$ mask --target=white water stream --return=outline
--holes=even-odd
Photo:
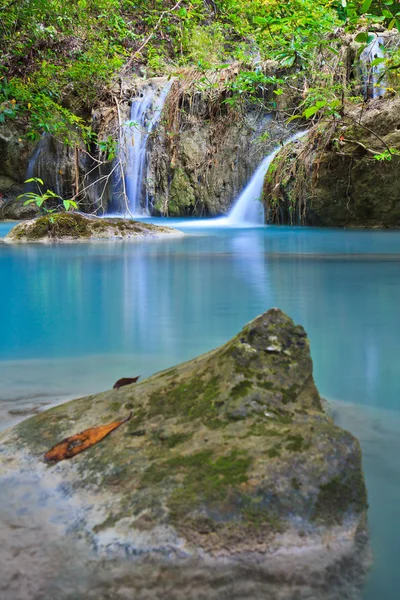
[[[144,176],[146,164],[146,150],[149,136],[159,121],[166,98],[172,84],[172,79],[160,87],[150,85],[144,89],[141,95],[132,100],[130,115],[130,120],[123,125],[121,135],[119,152],[124,166],[125,176],[125,185],[129,210],[133,216],[141,216],[149,214],[147,194],[142,203],[142,196],[144,196]]]
[[[228,214],[222,217],[189,221],[182,223],[185,227],[201,228],[210,227],[251,227],[264,225],[265,221],[264,208],[261,199],[263,184],[265,176],[271,164],[281,148],[305,135],[308,131],[300,131],[285,140],[282,145],[277,148],[265,157],[236,201]]]
[[[362,52],[360,57],[363,79],[363,94],[365,99],[373,99],[381,97],[386,92],[386,87],[383,76],[383,70],[382,63],[371,65],[375,59],[382,59],[385,57],[384,50],[384,38],[374,33],[368,33],[373,39]]]

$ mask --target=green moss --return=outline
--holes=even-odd
[[[168,448],[173,448],[178,445],[182,444],[187,441],[193,437],[193,433],[175,433],[177,434],[173,434],[163,441]]]
[[[367,505],[365,484],[362,472],[361,470],[349,470],[342,479],[340,476],[335,476],[327,483],[320,486],[320,490],[316,501],[313,520],[322,523],[332,525],[330,524],[341,523],[346,514],[353,511],[358,513],[366,509]]]
[[[229,423],[230,422],[219,418],[210,418],[205,421],[205,425],[210,429],[218,429],[226,427]]]
[[[104,530],[112,527],[124,516],[120,514],[116,515],[110,515],[101,523],[93,527],[93,531],[95,534],[99,533]]]
[[[21,445],[26,445],[35,451],[46,451],[66,437],[64,433],[66,427],[66,423],[70,421],[65,413],[59,413],[59,410],[53,409],[52,415],[50,411],[46,411],[22,422],[15,428],[18,435],[18,440]]]
[[[213,377],[209,380],[199,377],[195,377],[186,382],[182,383],[169,389],[157,391],[150,396],[149,401],[149,417],[160,415],[167,417],[172,417],[177,416],[183,419],[202,418],[205,420],[218,417],[218,409],[216,405],[216,401],[220,394],[219,377]]]
[[[306,449],[306,446],[305,441],[303,436],[299,434],[295,434],[293,435],[289,435],[287,439],[288,443],[286,445],[286,449],[291,452],[300,452]]]
[[[188,513],[204,504],[219,502],[219,509],[223,511],[224,502],[229,502],[229,491],[248,481],[247,472],[253,460],[243,451],[234,450],[229,454],[212,461],[212,451],[203,452],[191,457],[184,457],[173,460],[170,466],[184,470],[185,476],[181,486],[175,488],[169,499],[168,504],[173,522],[178,521]]]
[[[253,386],[253,383],[249,380],[243,380],[233,387],[230,393],[231,397],[235,399],[236,398],[245,397]]]
[[[260,387],[269,390],[273,390],[275,386],[274,385],[274,384],[268,381],[261,381],[263,382],[259,382],[258,385]]]
[[[180,216],[187,213],[188,210],[195,205],[196,200],[192,185],[185,170],[180,167],[175,169],[174,174],[169,191],[168,212],[170,216]]]
[[[254,370],[250,369],[250,368],[243,365],[238,362],[236,362],[235,367],[234,369],[235,373],[244,375],[247,378],[253,378],[255,374]]]
[[[160,464],[153,463],[146,471],[142,477],[141,486],[161,484],[167,477],[179,477],[182,481],[181,485],[175,488],[168,501],[172,519],[176,520],[202,504],[217,501],[226,501],[229,490],[248,481],[247,472],[253,460],[245,451],[233,450],[228,454],[214,459],[212,450],[207,450],[188,455],[178,455]]]
[[[279,430],[274,428],[274,423],[272,426],[270,421],[262,420],[261,419],[253,423],[252,423],[247,432],[245,437],[252,436],[250,435],[257,436],[268,436],[270,437],[279,436],[283,433]]]
[[[258,506],[253,501],[249,506],[243,509],[243,513],[247,526],[256,529],[260,529],[266,525],[267,525],[270,530],[277,533],[279,532],[283,532],[284,528],[284,524],[275,512],[264,507]]]
[[[280,456],[281,454],[281,446],[279,443],[272,448],[267,451],[267,456],[268,454],[269,458],[275,458]]]
[[[291,481],[291,486],[292,484],[293,489],[298,490],[300,490],[301,486],[300,480],[295,477],[293,477]]]
[[[39,217],[29,226],[21,225],[21,230],[16,232],[16,237],[19,239],[25,238],[29,241],[36,241],[45,238],[62,238],[66,237],[79,238],[86,238],[90,237],[90,230],[87,218],[75,213],[56,213],[58,214],[47,215]]]

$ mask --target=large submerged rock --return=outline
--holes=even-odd
[[[66,403],[25,421],[1,437],[0,474],[23,468],[39,473],[41,485],[46,481],[63,495],[75,511],[78,500],[82,509],[78,530],[86,534],[97,549],[106,548],[107,552],[137,555],[222,560],[259,561],[275,574],[304,577],[305,568],[314,573],[351,560],[358,552],[358,544],[365,531],[367,503],[359,443],[351,434],[337,427],[323,409],[313,378],[309,344],[304,330],[278,309],[272,309],[245,326],[239,334],[223,346],[195,359],[154,375],[143,382]],[[58,441],[79,431],[125,417],[132,411],[132,419],[101,442],[72,459],[49,467],[42,462],[43,454]]]
[[[132,239],[146,237],[180,236],[184,234],[172,228],[118,218],[106,218],[102,219],[76,213],[61,213],[42,216],[32,220],[20,223],[9,232],[4,239],[5,243],[60,242],[77,241],[100,240],[108,239],[117,240]]]

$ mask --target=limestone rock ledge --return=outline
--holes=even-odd
[[[81,507],[78,528],[98,551],[104,548],[107,554],[199,559],[224,564],[228,561],[262,564],[275,575],[304,578],[306,572],[325,572],[360,555],[360,539],[365,537],[367,503],[359,443],[351,434],[337,427],[324,411],[313,379],[309,343],[304,330],[278,309],[272,309],[246,325],[240,333],[220,348],[132,385],[72,401],[30,418],[2,435],[0,439],[0,475],[24,469],[40,474],[40,482],[64,497],[77,515],[77,502]],[[42,463],[43,454],[58,441],[82,430],[126,417],[131,410],[133,418],[101,442],[71,459],[50,467]]]
[[[7,243],[28,243],[37,242],[41,243],[58,242],[108,240],[122,240],[146,237],[183,236],[183,232],[167,227],[119,218],[99,218],[77,213],[59,213],[51,215],[45,215],[32,220],[20,223],[13,228],[3,240]]]

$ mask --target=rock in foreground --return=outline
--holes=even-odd
[[[119,218],[100,218],[83,215],[79,213],[60,213],[51,215],[47,215],[28,221],[20,223],[13,228],[3,240],[8,243],[55,242],[101,240],[108,239],[112,240],[131,239],[145,237],[160,237],[172,235],[183,235],[182,233],[171,228]]]
[[[366,497],[359,444],[352,435],[336,426],[324,412],[312,375],[312,363],[305,331],[278,309],[273,309],[246,325],[242,331],[225,345],[200,357],[155,375],[145,381],[64,404],[25,421],[3,436],[3,464],[28,464],[41,472],[41,477],[60,483],[70,502],[78,498],[84,508],[83,527],[96,548],[106,548],[109,553],[122,549],[124,554],[233,559],[264,562],[275,573],[292,574],[310,565],[314,572],[355,555],[357,538],[365,531]],[[101,442],[70,460],[46,468],[41,461],[44,452],[64,438],[87,428],[128,416],[131,410],[133,418]]]

